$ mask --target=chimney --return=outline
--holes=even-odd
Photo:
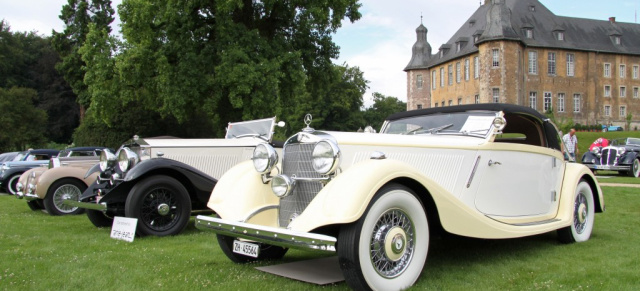
[[[616,22],[616,18],[614,17],[609,17],[609,21],[612,23],[615,23]]]

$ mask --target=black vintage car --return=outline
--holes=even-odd
[[[595,147],[590,151],[585,153],[582,157],[582,163],[592,170],[594,171],[598,170],[617,171],[621,174],[625,174],[636,178],[640,177],[640,138],[628,138],[613,139],[608,146],[602,147]]]
[[[241,162],[249,160],[258,144],[271,141],[275,122],[275,117],[265,119],[228,124],[226,139],[139,138],[135,137],[126,143],[115,154],[106,150],[102,155],[99,164],[87,172],[87,176],[95,172],[100,171],[97,181],[89,186],[80,197],[80,201],[66,200],[65,204],[87,209],[88,218],[96,227],[107,227],[112,225],[114,216],[121,216],[139,219],[136,231],[138,235],[149,235],[162,236],[179,234],[185,227],[192,213],[213,213],[206,205],[212,190],[218,180],[228,169]],[[284,122],[279,122],[278,126],[284,126]]]

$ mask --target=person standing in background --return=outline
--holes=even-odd
[[[563,141],[566,147],[565,151],[562,152],[565,153],[572,157],[575,161],[576,154],[577,156],[579,151],[578,148],[578,141],[576,136],[575,133],[576,132],[574,128],[571,128],[568,134],[563,135]]]

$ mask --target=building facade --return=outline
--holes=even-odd
[[[552,111],[558,120],[571,120],[582,125],[609,124],[621,126],[628,130],[640,127],[640,24],[619,23],[612,17],[608,21],[556,16],[537,0],[485,0],[484,4],[467,20],[447,43],[442,45],[434,55],[427,40],[427,29],[421,24],[416,30],[417,40],[413,47],[411,60],[405,69],[407,73],[407,110],[464,104],[499,102],[529,106],[543,113]],[[630,128],[625,128],[630,115]]]

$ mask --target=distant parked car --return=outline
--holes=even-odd
[[[19,152],[8,152],[0,154],[0,164],[7,161],[11,161],[16,157]]]
[[[76,147],[58,151],[60,150],[44,149],[31,150],[19,153],[17,157],[11,162],[6,162],[2,164],[0,171],[0,187],[3,188],[8,193],[15,195],[17,194],[17,184],[21,175],[28,170],[37,167],[47,167],[51,158],[56,157],[85,156],[91,156],[98,157],[105,147]]]
[[[582,163],[590,169],[594,171],[598,170],[617,171],[622,174],[637,178],[640,177],[640,138],[629,138],[621,138],[612,140],[608,146],[600,147],[595,147],[590,151],[583,154],[582,159]]]
[[[233,123],[228,123],[226,139],[193,139],[141,138],[135,137],[120,148],[116,154],[106,151],[101,156],[100,163],[87,173],[100,172],[97,180],[82,195],[79,202],[72,199],[66,200],[67,205],[86,208],[89,220],[97,227],[112,226],[114,216],[124,216],[138,219],[137,234],[143,235],[165,236],[179,234],[187,224],[192,213],[211,213],[206,204],[217,181],[229,168],[250,158],[255,146],[264,142],[270,143],[276,123],[275,117],[265,119]],[[278,126],[284,126],[282,121]]]
[[[602,130],[603,132],[616,131],[623,131],[623,128],[619,126],[609,125],[611,126],[602,125]]]
[[[528,107],[505,104],[474,104],[408,111],[392,115],[385,121],[380,134],[322,131],[311,128],[311,115],[305,118],[306,127],[285,141],[280,158],[266,142],[257,146],[252,159],[230,169],[218,182],[207,205],[216,212],[216,216],[196,216],[196,228],[216,232],[219,248],[231,260],[237,263],[282,258],[289,248],[323,251],[336,254],[347,284],[357,290],[401,290],[409,288],[420,276],[426,263],[430,242],[438,230],[463,236],[485,239],[503,239],[529,236],[555,231],[562,243],[583,242],[590,238],[596,214],[605,210],[604,199],[596,178],[584,165],[565,161],[561,151],[561,139],[555,126],[547,117]]]
[[[27,202],[28,206],[33,210],[46,209],[50,215],[57,215],[78,214],[84,212],[84,209],[77,207],[65,205],[63,201],[67,199],[79,200],[81,194],[91,183],[95,182],[98,172],[88,176],[84,176],[88,170],[99,162],[99,156],[73,156],[75,157],[57,158],[51,158],[48,168],[39,167],[31,169],[22,174],[18,183],[16,197],[20,199],[24,198]]]
[[[18,153],[16,157],[11,161],[4,162],[0,167],[0,190],[8,193],[14,195],[18,192],[16,188],[20,175],[31,168],[43,166],[48,164],[50,158],[58,156],[59,150],[47,149],[36,149]]]

